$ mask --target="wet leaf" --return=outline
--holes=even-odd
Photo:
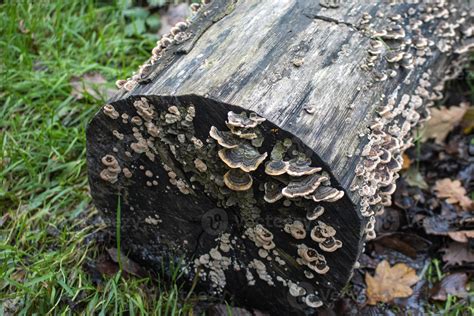
[[[445,198],[448,203],[453,204],[459,204],[463,210],[468,210],[472,209],[473,203],[471,199],[466,196],[466,191],[459,180],[452,180],[447,178],[440,180],[436,181],[434,189],[435,193],[438,198]]]
[[[105,100],[111,97],[117,90],[107,87],[107,80],[99,73],[95,72],[91,72],[83,75],[79,77],[76,76],[71,78],[70,84],[72,88],[71,94],[74,98],[78,100],[83,99],[85,95],[89,95],[93,98],[99,100]]]
[[[366,273],[365,278],[367,289],[368,305],[374,305],[380,302],[389,302],[396,298],[409,297],[413,292],[411,286],[418,282],[419,278],[416,274],[416,271],[412,268],[403,263],[397,263],[392,268],[386,260],[384,260],[378,264],[374,276],[372,276],[368,273]]]
[[[467,297],[468,293],[466,289],[466,285],[468,280],[468,277],[466,273],[454,273],[444,277],[432,290],[431,298],[434,300],[438,300],[445,301],[449,295],[463,298]]]
[[[467,103],[461,103],[461,106],[452,106],[448,108],[443,106],[439,108],[433,108],[431,111],[431,118],[427,121],[425,125],[421,131],[421,141],[423,142],[431,138],[434,138],[436,143],[441,144],[443,143],[447,136],[461,121],[468,108]]]
[[[442,258],[444,262],[445,262],[447,266],[461,265],[464,263],[474,263],[474,251],[470,249],[467,243],[453,242],[449,244],[447,248],[442,249],[443,254]]]

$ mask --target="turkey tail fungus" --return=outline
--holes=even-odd
[[[290,0],[286,1],[214,0],[192,5],[193,16],[177,25],[157,43],[149,60],[129,79],[116,81],[120,90],[94,117],[87,129],[87,156],[89,180],[93,201],[111,228],[116,224],[117,201],[121,203],[121,230],[123,250],[142,264],[157,270],[173,261],[181,266],[185,280],[199,279],[199,288],[209,294],[230,297],[239,305],[258,308],[274,314],[307,313],[334,300],[349,280],[367,239],[373,238],[376,218],[390,202],[402,163],[402,152],[413,144],[414,129],[429,117],[429,107],[441,98],[444,81],[458,74],[473,41],[473,11],[469,12],[465,1],[435,1],[428,3],[325,1]]]

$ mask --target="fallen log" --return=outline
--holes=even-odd
[[[429,117],[429,107],[442,97],[442,86],[447,76],[454,76],[462,60],[459,56],[472,45],[472,15],[459,3],[440,2],[425,4],[350,3],[335,1],[232,1],[216,0],[201,6],[193,5],[197,12],[188,22],[176,25],[171,34],[158,42],[151,57],[132,78],[117,82],[121,89],[90,122],[87,132],[87,155],[89,179],[93,201],[111,227],[115,227],[118,202],[121,209],[120,225],[123,248],[131,257],[154,269],[159,269],[171,260],[182,265],[187,281],[199,279],[199,287],[214,295],[230,294],[238,304],[255,307],[277,314],[311,311],[334,300],[348,282],[366,240],[374,237],[375,215],[389,204],[402,163],[402,152],[413,143],[414,132],[418,124]]]

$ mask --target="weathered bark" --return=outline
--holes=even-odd
[[[193,17],[191,25],[164,51],[156,62],[148,61],[141,73],[128,82],[133,91],[121,90],[91,122],[87,132],[89,179],[94,202],[111,225],[115,225],[117,202],[120,194],[122,243],[131,256],[158,270],[171,259],[186,265],[186,278],[192,281],[196,274],[201,276],[200,286],[217,294],[224,291],[234,296],[238,303],[257,307],[279,314],[310,309],[317,299],[329,304],[347,283],[365,242],[366,233],[372,234],[373,216],[390,202],[389,195],[397,176],[402,151],[411,144],[411,131],[430,114],[425,110],[440,94],[440,85],[464,35],[473,34],[454,24],[464,18],[469,26],[470,18],[460,4],[397,4],[341,3],[338,7],[326,8],[313,1],[232,1],[216,0],[203,8]],[[232,137],[248,144],[244,147],[269,155],[256,170],[245,170],[253,179],[252,187],[245,191],[232,191],[222,179],[230,167],[221,161],[218,151],[225,149],[208,135],[213,125],[220,131],[229,131],[226,122],[229,111],[257,114],[267,120],[249,129],[261,136],[263,143]],[[313,167],[322,167],[318,175],[329,178],[318,187],[331,187],[344,192],[344,196],[334,201],[315,202],[310,189],[305,196],[285,197],[274,203],[267,203],[263,197],[264,184],[272,181],[282,187],[307,176],[269,176],[264,165],[276,157],[274,149],[285,141],[291,147],[282,158],[293,162],[298,155],[309,158]],[[309,235],[318,221],[306,219],[306,213],[321,205],[326,211],[317,219],[336,229],[335,237],[343,246],[330,253]],[[316,249],[325,259],[330,270],[314,272],[301,257],[305,246]],[[261,226],[273,234],[273,241],[261,241]],[[404,52],[405,59],[391,63],[396,57],[390,50]],[[404,35],[395,26],[384,35],[391,22],[402,27]],[[304,232],[298,237],[299,225],[296,221],[303,222]],[[376,172],[370,171],[374,160],[377,164]],[[424,39],[432,42],[428,45],[423,44]],[[370,66],[369,56],[375,56]],[[375,44],[372,39],[383,39]]]

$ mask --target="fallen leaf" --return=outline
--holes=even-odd
[[[380,302],[389,302],[396,298],[409,297],[414,292],[410,287],[420,280],[416,273],[416,271],[412,268],[403,263],[399,263],[391,267],[388,261],[384,260],[378,264],[374,276],[371,276],[368,272],[365,276],[365,280],[367,285],[367,296],[369,305],[374,305]]]
[[[451,204],[459,204],[463,210],[469,210],[472,208],[473,204],[472,200],[466,196],[466,191],[459,180],[455,180],[453,181],[447,178],[440,180],[436,181],[434,189],[438,198],[446,198],[446,201]]]
[[[455,241],[462,243],[467,243],[469,238],[474,238],[474,231],[469,231],[463,230],[465,231],[448,232],[448,236]]]
[[[121,252],[120,255],[121,262],[122,268],[124,271],[128,273],[136,276],[141,277],[145,275],[144,271],[137,263],[130,259],[125,255]],[[114,262],[119,263],[118,256],[118,252],[116,248],[110,248],[106,249],[110,257]]]
[[[463,128],[464,134],[468,135],[469,134],[473,132],[474,128],[474,106],[470,106],[467,110],[462,120],[461,125]]]
[[[412,162],[408,155],[405,153],[403,153],[402,158],[403,158],[402,169],[403,170],[408,170]]]
[[[448,247],[441,250],[444,253],[442,257],[443,261],[445,262],[447,266],[461,265],[464,263],[474,263],[474,251],[472,251],[467,243],[451,242]]]
[[[449,295],[463,298],[467,297],[468,293],[466,289],[466,285],[468,280],[468,275],[465,273],[454,273],[444,277],[432,290],[431,299],[436,300],[445,301]]]
[[[431,109],[431,117],[425,124],[421,131],[421,141],[423,142],[431,138],[434,138],[436,143],[441,144],[443,143],[447,136],[461,121],[468,108],[467,103],[461,103],[460,106],[452,106],[448,108],[443,106],[439,108],[435,108]]]
[[[421,189],[427,190],[429,187],[428,185],[421,174],[420,171],[415,168],[411,168],[404,173],[403,172],[403,176],[406,182],[411,186],[417,187]]]
[[[106,87],[107,81],[100,73],[94,72],[84,74],[80,77],[75,76],[71,78],[70,83],[72,89],[71,94],[74,98],[78,100],[83,99],[85,94],[89,95],[95,99],[100,100],[104,99],[105,100],[110,98],[116,91],[116,89]]]

